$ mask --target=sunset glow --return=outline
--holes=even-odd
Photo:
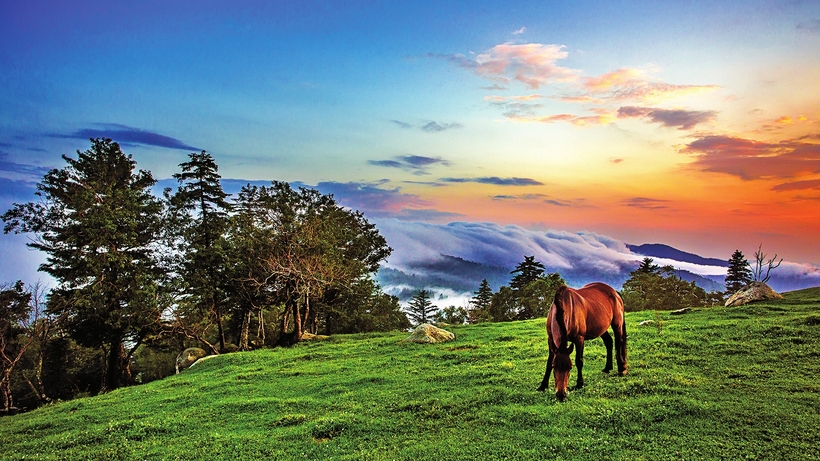
[[[673,2],[636,5],[632,2],[482,2],[459,7],[439,2],[244,2],[242,7],[196,2],[31,2],[6,3],[0,11],[0,205],[33,200],[34,185],[49,168],[64,166],[60,157],[88,147],[88,137],[110,136],[158,179],[169,179],[190,152],[204,149],[214,155],[223,177],[243,181],[276,179],[314,186],[373,217],[396,218],[411,223],[488,222],[536,230],[587,231],[635,244],[661,242],[709,257],[728,258],[736,248],[750,253],[761,243],[789,261],[820,264],[820,33],[818,2]],[[21,241],[4,240],[4,258]]]

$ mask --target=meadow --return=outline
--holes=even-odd
[[[660,460],[665,459],[820,459],[820,288],[787,293],[783,300],[730,308],[699,308],[679,316],[649,311],[627,313],[630,374],[624,376],[602,374],[605,351],[601,339],[587,342],[584,389],[570,391],[567,401],[559,404],[552,393],[535,392],[545,370],[546,342],[543,320],[448,327],[456,334],[456,341],[437,345],[403,344],[406,333],[342,335],[289,347],[223,355],[201,363],[176,376],[98,396],[54,404],[29,413],[0,419],[0,459],[159,459],[475,460],[594,459]],[[654,325],[638,326],[643,320],[655,320]]]

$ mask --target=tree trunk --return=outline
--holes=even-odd
[[[211,309],[215,316],[218,330],[219,341],[220,345],[220,352],[224,352],[226,348],[225,338],[221,308],[213,297],[211,300]]]
[[[301,329],[303,331],[308,330],[309,326],[309,321],[311,312],[310,311],[309,293],[306,293],[304,298],[305,308],[305,312],[303,322]]]
[[[243,351],[249,351],[249,333],[251,314],[251,310],[247,308],[243,314],[239,344],[239,349]]]
[[[302,324],[298,300],[292,301],[287,305],[283,314],[281,328],[280,337],[278,343],[281,346],[290,346],[300,341],[302,337]],[[288,332],[291,315],[293,318],[293,332]]]
[[[9,369],[4,370],[2,378],[0,378],[0,394],[2,394],[2,409],[5,414],[10,414],[13,403],[11,391],[10,386],[10,382],[11,368],[7,368]]]
[[[121,338],[117,338],[111,341],[107,359],[105,378],[101,392],[105,393],[126,385],[130,382],[131,377],[129,360],[127,358],[123,342]]]

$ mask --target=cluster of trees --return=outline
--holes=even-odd
[[[407,315],[414,325],[431,322],[438,323],[456,324],[524,320],[546,316],[555,293],[560,286],[566,285],[565,280],[557,273],[545,274],[545,265],[535,260],[535,256],[525,256],[523,261],[511,272],[512,278],[509,286],[502,286],[494,293],[487,280],[484,278],[467,307],[451,306],[440,309],[431,302],[431,292],[425,289],[418,290],[406,307]]]
[[[630,273],[630,276],[623,285],[620,293],[623,299],[626,311],[653,310],[675,310],[686,307],[708,306],[723,303],[723,292],[707,292],[693,282],[684,281],[676,275],[675,270],[672,266],[659,266],[655,264],[653,259],[648,257],[643,259],[638,268]]]
[[[545,273],[545,265],[535,260],[535,256],[525,256],[523,261],[519,263],[511,273],[512,277],[509,286],[501,286],[497,292],[493,292],[487,280],[483,280],[470,303],[470,307],[467,312],[467,319],[470,323],[524,320],[546,316],[548,310],[558,288],[567,284],[558,273]]]
[[[754,268],[749,262],[740,250],[736,250],[729,259],[729,265],[725,282],[727,294],[734,293],[753,282],[768,282],[771,276],[771,270],[778,268],[784,259],[777,260],[777,253],[771,258],[767,259],[767,255],[763,252],[761,244],[755,254],[755,263]]]
[[[199,346],[214,354],[269,345],[291,345],[307,334],[327,334],[408,328],[409,322],[395,297],[384,294],[372,276],[392,250],[375,227],[360,212],[342,208],[330,195],[276,181],[266,187],[246,185],[233,200],[222,190],[218,168],[212,156],[205,152],[191,154],[175,177],[179,184],[176,190],[166,189],[162,199],[150,192],[156,182],[150,172],[136,169],[136,162],[110,139],[91,139],[91,148],[74,158],[63,156],[67,166],[49,171],[37,186],[38,201],[15,205],[2,216],[5,232],[33,234],[30,246],[46,253],[47,259],[40,269],[54,277],[58,284],[46,295],[39,287],[25,288],[21,282],[3,288],[0,298],[0,336],[3,408],[11,410],[13,389],[29,407],[52,399],[111,390],[137,381],[156,378],[173,371],[173,355],[186,347]]]

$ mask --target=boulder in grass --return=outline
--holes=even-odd
[[[409,342],[426,344],[441,343],[454,340],[456,336],[451,332],[441,329],[429,324],[422,324],[417,326],[409,337],[403,340],[403,342]]]
[[[193,365],[199,359],[206,356],[206,352],[200,348],[193,347],[185,350],[179,354],[176,360],[176,373]]]
[[[727,307],[740,306],[756,301],[776,299],[782,299],[782,296],[769,287],[766,283],[755,281],[746,286],[734,294],[726,301],[725,306]]]

